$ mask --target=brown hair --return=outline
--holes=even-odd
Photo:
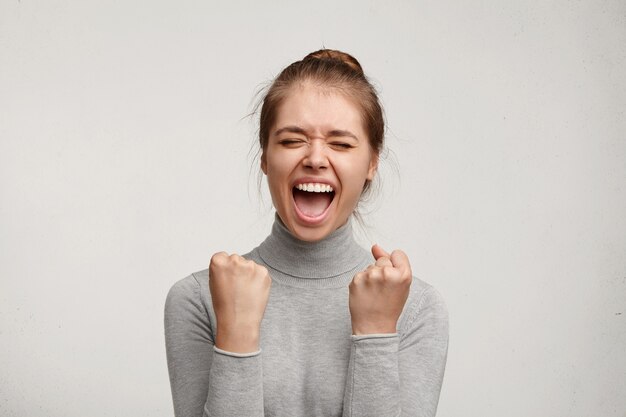
[[[278,108],[292,87],[298,83],[313,82],[325,88],[335,89],[349,97],[360,107],[362,118],[371,148],[378,157],[383,149],[385,124],[382,107],[379,102],[376,90],[366,77],[360,64],[354,57],[344,52],[328,49],[322,49],[311,53],[301,60],[293,63],[284,69],[271,84],[262,102],[259,125],[259,141],[262,159],[267,148],[270,132],[276,119]],[[367,181],[363,190],[364,194],[370,187],[370,181]]]

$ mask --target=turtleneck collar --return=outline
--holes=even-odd
[[[351,272],[368,260],[368,254],[354,239],[350,220],[345,224],[320,241],[310,242],[299,240],[291,234],[277,214],[271,232],[258,248],[259,257],[271,268],[295,278],[314,279],[332,278]]]

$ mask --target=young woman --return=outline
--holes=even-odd
[[[266,175],[277,217],[270,234],[259,246],[243,256],[214,253],[209,268],[177,282],[169,292],[165,308],[165,330],[168,365],[176,417],[198,416],[235,417],[306,416],[435,416],[444,371],[448,340],[448,318],[443,300],[431,286],[412,276],[409,258],[400,249],[389,253],[375,244],[370,253],[359,246],[353,238],[350,219],[376,173],[384,136],[384,120],[378,98],[357,60],[344,52],[320,49],[284,69],[269,88],[261,108],[259,135],[262,171]]]

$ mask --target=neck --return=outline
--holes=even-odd
[[[260,256],[267,265],[280,272],[294,278],[313,280],[336,277],[351,272],[367,258],[367,252],[357,244],[353,236],[350,220],[320,241],[310,242],[300,240],[292,235],[277,215],[270,235],[258,248]]]

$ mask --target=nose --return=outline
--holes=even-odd
[[[328,167],[328,161],[326,153],[326,147],[322,140],[313,140],[307,148],[307,152],[303,160],[304,167],[311,168],[316,170],[320,169],[324,169]]]

